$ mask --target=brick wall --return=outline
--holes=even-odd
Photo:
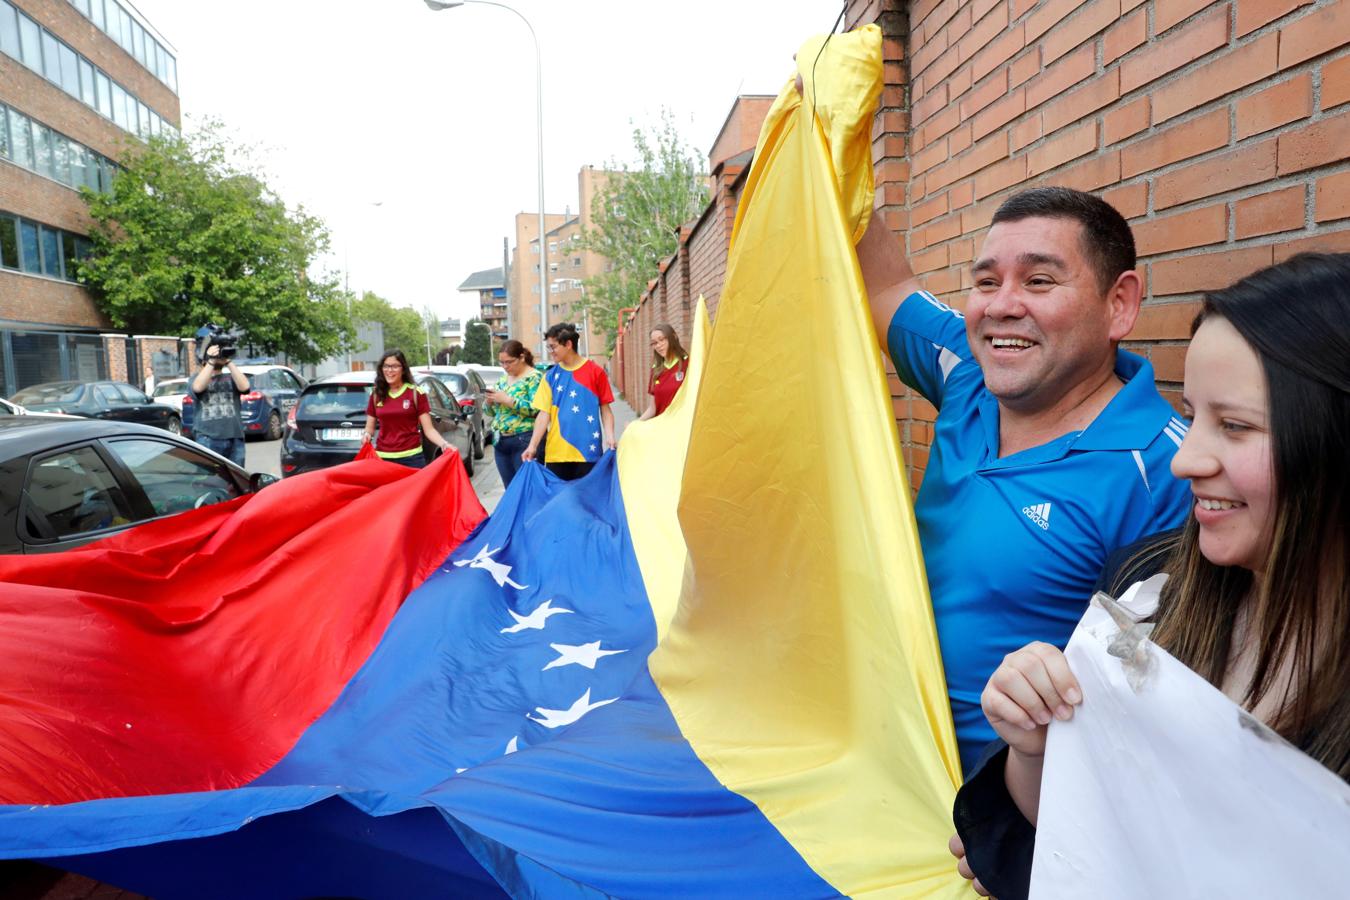
[[[872,135],[877,208],[903,243],[926,288],[960,309],[971,285],[969,267],[999,203],[1015,191],[1037,185],[1064,185],[1101,194],[1127,217],[1135,232],[1146,291],[1144,309],[1125,346],[1152,359],[1163,394],[1177,404],[1187,334],[1201,293],[1305,249],[1350,251],[1350,0],[848,0],[844,27],[878,23],[884,35],[885,84]],[[889,378],[904,454],[916,490],[926,465],[936,409],[902,386],[891,371]],[[727,253],[706,213],[688,242],[694,295],[703,274],[719,291]],[[727,208],[726,237],[735,204]]]
[[[908,4],[873,0],[849,6],[852,23],[879,20],[903,45],[887,44],[889,58],[909,74],[910,123],[905,131],[903,103],[881,111],[895,120],[877,128],[878,197],[927,288],[959,308],[970,286],[969,264],[1001,199],[1024,187],[1056,183],[1099,193],[1126,215],[1135,231],[1147,293],[1143,313],[1125,346],[1152,359],[1164,394],[1176,404],[1186,341],[1199,294],[1304,249],[1350,250],[1350,0],[1224,0],[1041,0],[921,0]],[[893,382],[906,454],[917,487],[926,460],[934,409]],[[895,151],[907,140],[908,180]]]

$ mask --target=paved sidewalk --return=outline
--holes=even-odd
[[[471,482],[483,506],[491,513],[504,492],[494,459],[495,447],[486,448],[484,459],[475,461],[475,474]],[[615,421],[616,440],[621,437],[627,425],[637,419],[637,413],[615,392],[615,400],[611,407]]]

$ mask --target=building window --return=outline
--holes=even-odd
[[[531,286],[531,292],[534,294],[539,294],[539,285],[536,283]]]
[[[12,154],[11,159],[16,163],[28,169],[35,169],[30,120],[15,111],[9,110],[9,118]]]
[[[580,267],[582,264],[582,257],[575,257],[572,261],[573,267]]]
[[[559,263],[549,263],[549,272],[557,272],[559,268]]]
[[[12,217],[0,215],[0,267],[15,269],[19,268],[17,222]]]
[[[0,51],[13,58],[17,59],[21,58],[20,43],[17,16],[15,10],[6,3],[0,3]]]
[[[540,254],[539,253],[539,244],[537,241],[531,243],[531,252],[536,255]]]
[[[41,260],[38,239],[38,227],[34,222],[19,221],[21,267],[23,271],[36,274],[41,272]]]
[[[42,256],[42,274],[55,278],[62,278],[62,271],[60,253],[60,237],[58,232],[45,226],[39,226],[39,232]]]

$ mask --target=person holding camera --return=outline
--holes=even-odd
[[[190,383],[192,399],[197,408],[193,423],[193,436],[196,442],[241,466],[245,465],[244,433],[241,420],[241,395],[251,390],[249,380],[233,362],[232,355],[227,357],[218,343],[210,342],[204,351],[201,367]]]

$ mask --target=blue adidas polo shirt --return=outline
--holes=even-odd
[[[980,696],[988,679],[1006,654],[1036,639],[1064,647],[1083,611],[1108,554],[1146,535],[1181,525],[1192,500],[1188,484],[1171,476],[1170,462],[1188,428],[1156,390],[1151,365],[1140,356],[1118,350],[1115,372],[1125,384],[1088,427],[1004,458],[999,457],[999,408],[968,345],[964,317],[926,292],[916,292],[903,301],[889,327],[888,348],[900,378],[939,408],[931,451],[915,509],[963,767],[969,772],[994,733],[981,712]]]

